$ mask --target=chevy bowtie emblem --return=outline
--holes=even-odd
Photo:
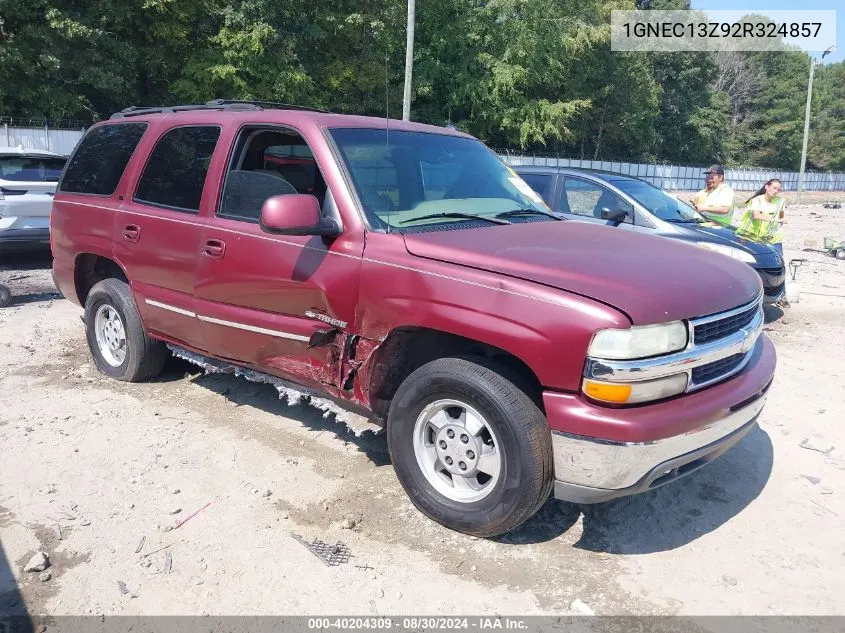
[[[744,329],[742,329],[743,339],[741,345],[741,352],[744,353],[748,351],[753,346],[754,338],[751,331]]]

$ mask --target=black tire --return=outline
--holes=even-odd
[[[91,289],[86,300],[84,317],[87,341],[96,365],[101,372],[115,379],[128,382],[142,382],[160,374],[168,356],[168,350],[163,343],[150,338],[143,329],[139,315],[127,283],[121,280],[110,278],[99,282]],[[126,354],[120,366],[115,367],[105,359],[98,345],[95,330],[95,318],[98,311],[103,305],[108,305],[117,312],[122,321],[126,337]]]
[[[392,401],[388,415],[387,435],[389,451],[398,479],[414,505],[429,518],[453,530],[479,537],[495,537],[515,529],[534,515],[549,497],[554,481],[554,470],[550,431],[545,416],[532,399],[502,375],[479,363],[460,358],[443,358],[428,363],[411,373],[400,386]],[[502,459],[499,479],[487,495],[478,501],[468,502],[457,501],[442,494],[431,484],[418,464],[414,449],[414,424],[427,405],[441,399],[453,399],[471,406],[481,414],[497,436]]]
[[[5,286],[0,285],[0,308],[9,306],[12,302],[11,291]]]
[[[845,248],[840,248],[835,251],[835,257],[840,260],[845,260]]]

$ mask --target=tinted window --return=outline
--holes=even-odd
[[[564,182],[564,189],[560,199],[561,212],[598,219],[601,219],[601,213],[603,208],[613,211],[626,211],[630,213],[633,211],[632,206],[610,190],[595,183],[574,178],[566,178]],[[630,223],[633,217],[629,216],[625,221]]]
[[[176,128],[167,132],[157,143],[148,160],[138,185],[135,197],[136,201],[179,210],[195,212],[199,210],[200,201],[210,161],[220,134],[220,128],[212,126],[192,126]]]
[[[18,182],[57,182],[66,161],[64,158],[54,158],[37,156],[16,155],[12,156],[0,156],[0,179]]]
[[[548,174],[528,174],[522,173],[521,176],[526,183],[543,198],[547,204],[552,204],[551,198],[552,184],[552,176]]]
[[[99,195],[112,195],[132,155],[147,127],[146,123],[137,122],[106,125],[91,129],[82,139],[66,168],[59,187],[59,191]]]

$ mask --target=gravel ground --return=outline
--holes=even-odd
[[[95,370],[85,344],[79,309],[56,295],[49,274],[49,257],[6,257],[0,261],[0,281],[12,286],[16,303],[0,315],[0,613],[63,614],[561,614],[584,612],[581,602],[598,614],[839,614],[845,559],[845,407],[841,393],[845,376],[845,264],[817,251],[825,235],[845,235],[845,209],[826,210],[816,203],[788,209],[786,258],[808,260],[796,275],[802,291],[798,304],[768,311],[767,333],[777,345],[780,368],[758,428],[719,460],[679,482],[650,493],[600,505],[582,507],[551,501],[523,529],[498,540],[480,540],[448,531],[421,516],[408,501],[393,474],[383,436],[355,436],[316,409],[282,404],[272,388],[225,376],[211,376],[175,359],[156,382],[129,385],[109,380]],[[326,566],[293,536],[347,545],[352,557],[337,566]],[[49,555],[49,576],[24,570],[39,551]]]

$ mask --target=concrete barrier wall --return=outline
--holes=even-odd
[[[641,178],[656,186],[669,190],[695,191],[704,187],[704,171],[707,166],[689,166],[646,164],[610,161],[598,161],[499,153],[509,165],[535,165],[588,168],[615,172]],[[43,149],[67,155],[71,153],[83,134],[83,130],[12,127],[4,124],[0,132],[0,146],[22,146],[29,149]],[[797,191],[798,172],[771,170],[760,168],[726,168],[726,181],[737,191],[754,191],[771,178],[780,178],[786,191]],[[839,172],[814,173],[805,173],[805,191],[845,191],[845,173]]]
[[[0,129],[0,146],[16,147],[21,146],[27,149],[33,149],[46,150],[65,155],[69,155],[83,135],[83,130],[73,130],[46,128],[28,128],[12,127],[5,124]]]
[[[702,189],[705,185],[704,172],[708,166],[686,166],[645,164],[609,161],[596,161],[499,153],[505,162],[513,166],[524,165],[571,167],[610,171],[640,178],[654,185],[668,190],[695,191]],[[725,180],[737,191],[755,191],[771,178],[777,178],[781,180],[786,191],[797,191],[799,173],[758,168],[725,168]],[[805,173],[804,191],[845,191],[845,173],[839,172]]]

